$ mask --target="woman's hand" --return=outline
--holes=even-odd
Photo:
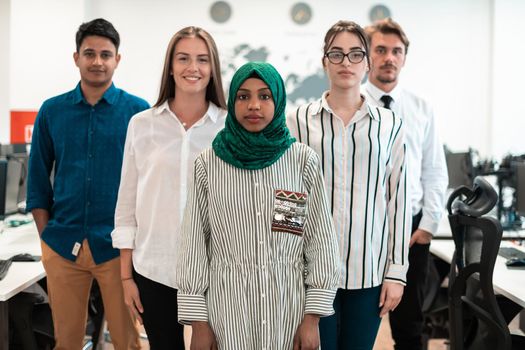
[[[216,339],[214,334],[208,322],[198,321],[193,321],[192,324],[192,336],[191,341],[190,350],[218,350]]]
[[[319,348],[320,344],[319,328],[318,327],[319,320],[319,316],[311,314],[306,314],[298,328],[294,337],[293,346],[293,350],[315,350]]]
[[[380,317],[382,317],[390,311],[395,309],[400,302],[403,295],[404,287],[403,285],[393,282],[384,281],[381,292],[380,296],[380,300],[379,307],[381,308],[380,313]]]
[[[125,303],[132,313],[141,324],[144,324],[140,315],[144,312],[141,302],[139,293],[138,288],[135,282],[132,278],[122,279],[122,283],[124,294],[124,299]]]

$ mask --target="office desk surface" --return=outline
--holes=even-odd
[[[6,259],[16,254],[23,253],[29,253],[35,255],[41,255],[40,241],[35,224],[32,222],[15,228],[4,228],[4,230],[0,235],[0,259]],[[44,277],[45,273],[43,266],[41,262],[13,262],[6,276],[0,283],[0,301],[5,301]]]
[[[444,213],[442,218],[439,224],[436,234],[435,233],[434,238],[439,240],[444,239],[451,239],[452,235],[448,218],[448,213]],[[512,240],[525,239],[525,228],[520,230],[504,230],[502,240]]]
[[[509,268],[505,265],[506,259],[500,256],[498,256],[494,269],[493,282],[494,290],[498,293],[525,307],[525,269]],[[430,246],[430,252],[441,259],[450,263],[454,252],[454,244],[452,240],[433,240]],[[503,240],[500,246],[505,247],[515,247],[524,251],[524,248]]]

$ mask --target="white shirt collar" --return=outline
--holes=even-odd
[[[368,80],[365,84],[365,88],[371,97],[378,103],[383,95],[387,95],[391,96],[394,102],[399,101],[402,90],[402,88],[399,83],[396,86],[392,91],[388,92],[388,93],[382,90],[378,87],[374,85]]]
[[[212,122],[216,123],[218,120],[221,112],[220,108],[213,103],[214,102],[209,101],[209,105],[207,110],[205,114],[202,119],[209,117]],[[154,115],[160,115],[165,111],[169,111],[167,112],[174,113],[170,110],[169,105],[169,100],[167,100],[164,102],[159,106],[154,109]]]
[[[363,102],[361,106],[352,120],[352,121],[356,121],[360,119],[368,113],[372,118],[377,120],[379,119],[374,109],[370,107],[366,96],[362,94],[361,95]],[[311,112],[312,110],[312,115],[316,115],[320,113],[321,109],[326,109],[329,113],[333,113],[326,99],[329,91],[325,91],[322,95],[320,100],[318,100],[318,106],[312,105]]]

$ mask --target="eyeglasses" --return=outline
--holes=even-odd
[[[339,64],[343,63],[345,57],[347,57],[350,62],[355,64],[358,63],[362,62],[366,54],[366,52],[362,50],[354,50],[345,54],[341,51],[331,51],[326,53],[325,55],[332,64]]]

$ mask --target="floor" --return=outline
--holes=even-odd
[[[391,335],[389,323],[388,316],[385,316],[382,321],[375,344],[373,350],[394,350],[394,343]],[[444,350],[448,349],[446,339],[433,339],[429,341],[428,350]]]

